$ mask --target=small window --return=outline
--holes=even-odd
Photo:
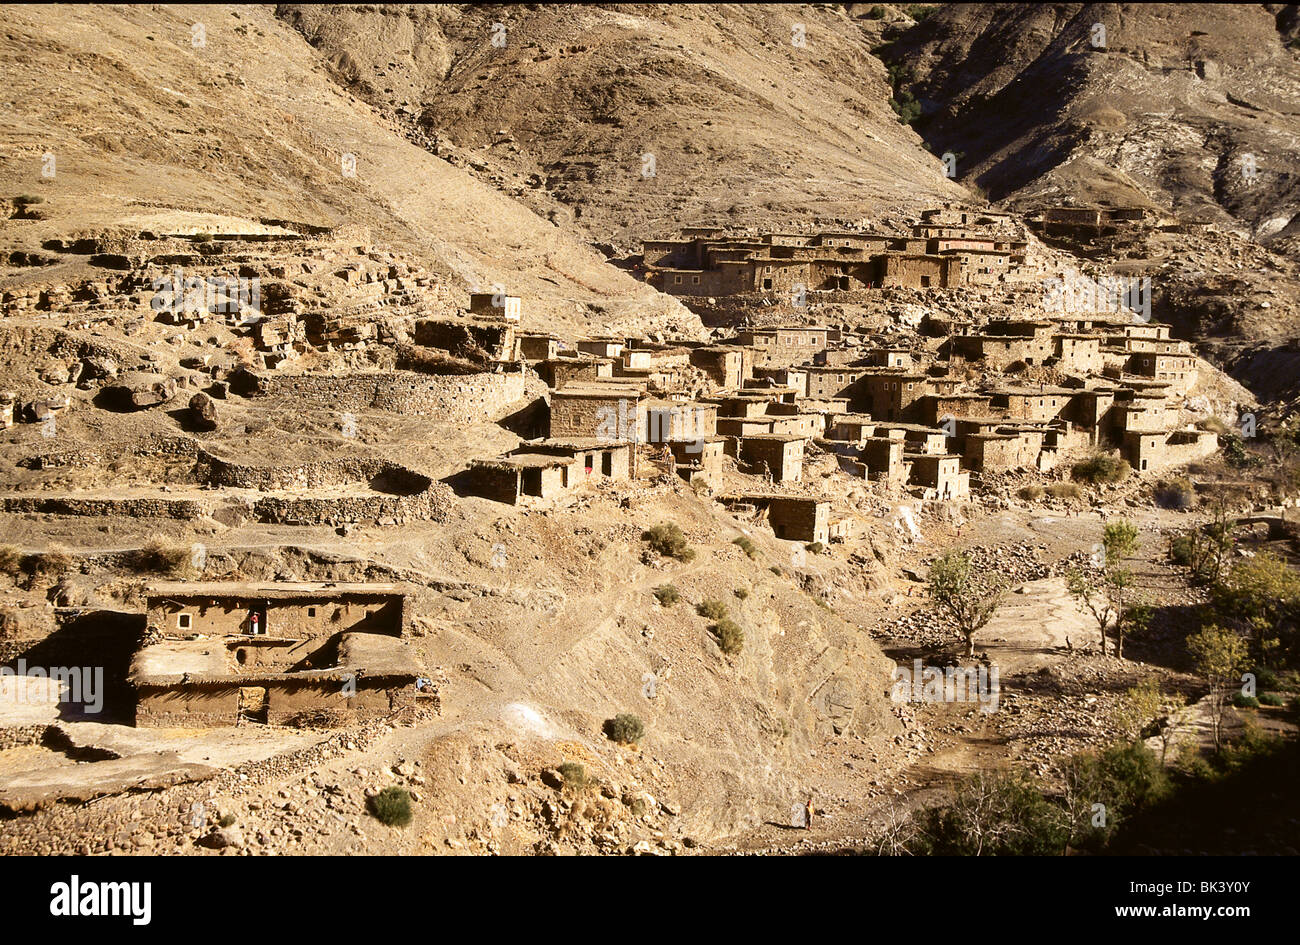
[[[682,282],[682,276],[678,275],[674,277],[674,284],[680,285]]]
[[[317,615],[317,611],[316,607],[307,607],[307,617],[314,617]]]
[[[700,282],[700,277],[698,276],[693,276],[692,279],[692,284],[694,284],[698,285]]]
[[[185,613],[177,615],[177,625],[179,629],[186,630],[191,629],[192,623],[192,615]]]

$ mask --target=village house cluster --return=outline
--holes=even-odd
[[[734,234],[719,228],[703,227],[683,228],[677,238],[644,242],[643,263],[647,280],[665,293],[682,296],[725,296],[754,293],[790,294],[892,288],[955,288],[965,286],[990,286],[1032,277],[1028,240],[1021,225],[1005,212],[940,209],[926,210],[908,235],[852,231]]]
[[[502,502],[531,504],[555,499],[591,479],[620,480],[637,476],[638,464],[651,457],[688,481],[717,480],[725,462],[764,485],[751,493],[718,495],[720,501],[762,511],[780,538],[823,543],[844,535],[826,501],[797,494],[808,454],[833,454],[844,474],[927,499],[958,500],[970,496],[972,475],[1050,471],[1066,460],[1099,449],[1117,449],[1138,473],[1152,473],[1206,456],[1218,448],[1217,436],[1183,419],[1182,407],[1198,376],[1200,363],[1187,343],[1170,338],[1169,328],[1140,313],[1107,311],[971,321],[928,318],[921,331],[937,344],[810,324],[743,328],[716,342],[629,337],[588,337],[568,343],[552,335],[522,332],[498,319],[495,351],[521,360],[548,385],[548,412],[529,441],[505,455],[475,459],[469,471],[470,491]],[[801,243],[744,245],[745,259],[725,260],[727,243],[695,233],[686,241],[647,243],[647,258],[715,261],[760,278],[757,262],[796,260],[803,280],[833,244],[829,233]],[[1003,274],[1023,247],[975,245],[970,228],[1004,226],[1002,214],[936,211],[926,215],[917,235],[939,260],[985,251],[1004,254]],[[834,252],[868,253],[862,235],[845,234]],[[657,275],[670,277],[711,271],[664,268]],[[737,283],[736,292],[764,291],[750,282]]]

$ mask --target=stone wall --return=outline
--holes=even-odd
[[[193,520],[209,512],[212,503],[193,499],[150,497],[128,498],[92,498],[45,496],[0,496],[0,511],[11,513],[32,513],[77,516],[99,516],[118,515],[139,518],[169,518],[183,520]]]
[[[525,377],[519,373],[485,373],[472,375],[440,376],[401,372],[370,372],[336,376],[260,374],[243,370],[231,378],[232,390],[247,397],[289,397],[303,407],[339,411],[377,410],[406,415],[433,417],[453,423],[468,423],[497,420],[525,396]]]

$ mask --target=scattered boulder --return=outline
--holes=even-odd
[[[232,826],[228,827],[215,827],[206,835],[198,840],[199,845],[213,849],[224,849],[229,847],[242,848],[245,844],[244,837],[238,827]]]
[[[198,429],[207,431],[216,430],[218,420],[216,404],[212,397],[201,391],[193,395],[189,402],[190,417],[194,426]]]
[[[103,390],[105,406],[120,410],[132,410],[145,409],[165,403],[175,396],[177,388],[176,381],[172,378],[159,374],[147,372],[131,372],[120,379],[119,383],[107,386]]]

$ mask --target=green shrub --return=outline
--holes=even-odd
[[[632,744],[640,740],[644,735],[644,724],[638,716],[632,714],[622,713],[604,722],[604,732],[609,739],[621,744]]]
[[[657,601],[665,607],[674,605],[680,601],[681,597],[679,590],[673,584],[666,584],[654,589],[653,594]]]
[[[773,565],[769,567],[769,571],[773,574],[777,576],[782,576],[783,572],[781,568],[777,565]]]
[[[727,605],[722,601],[714,599],[705,599],[696,608],[698,614],[710,620],[718,620],[726,617],[728,612]]]
[[[931,808],[918,812],[913,819],[918,829],[909,844],[910,852],[920,855],[992,856],[1021,855],[1060,855],[1068,833],[1059,810],[1044,798],[1036,784],[1023,772],[1001,773],[981,772],[960,782],[948,806]]]
[[[1277,674],[1272,670],[1266,667],[1260,666],[1255,666],[1250,671],[1255,678],[1256,686],[1260,689],[1266,689],[1271,690],[1281,688],[1281,682]]]
[[[1188,479],[1179,477],[1167,480],[1160,480],[1155,488],[1154,495],[1157,503],[1162,507],[1172,509],[1188,509],[1193,507],[1197,501],[1196,493],[1192,483]]]
[[[226,813],[221,816],[218,821],[218,825],[223,828],[227,828],[233,826],[237,820],[236,816],[232,813]]]
[[[1052,498],[1059,499],[1075,499],[1080,497],[1082,492],[1077,484],[1070,482],[1056,482],[1050,484],[1045,490]]]
[[[13,202],[18,206],[28,206],[43,203],[45,199],[43,196],[31,194],[21,194],[14,198]]]
[[[865,15],[865,18],[872,20],[880,20],[884,18],[885,14],[884,8],[880,6],[874,6],[869,9]]]
[[[1113,484],[1123,481],[1132,471],[1129,462],[1107,453],[1098,453],[1072,466],[1072,475],[1075,479],[1089,483],[1095,486]]]
[[[1259,704],[1274,707],[1282,707],[1285,703],[1285,699],[1281,694],[1273,692],[1261,694],[1258,698]]]
[[[577,762],[567,761],[558,766],[557,770],[563,780],[565,788],[578,794],[586,788],[588,781],[587,774],[583,765]]]
[[[389,826],[403,827],[410,823],[413,817],[410,794],[406,789],[396,786],[388,786],[367,800],[367,805],[371,814],[381,822]]]
[[[1197,425],[1201,430],[1214,433],[1222,437],[1232,432],[1232,428],[1220,418],[1216,416],[1210,416],[1200,421]]]
[[[1045,491],[1043,487],[1035,484],[1025,486],[1018,490],[1017,494],[1022,500],[1031,501],[1036,501],[1042,498]]]
[[[1261,458],[1247,448],[1245,442],[1241,436],[1234,432],[1219,438],[1226,462],[1234,468],[1248,468],[1258,466],[1262,464]]]
[[[752,539],[747,536],[742,535],[734,539],[733,543],[742,549],[750,559],[754,559],[758,557],[759,550]]]
[[[209,233],[203,232],[194,234],[192,240],[197,243],[205,243],[213,241],[213,235]]]
[[[805,546],[806,550],[815,554],[820,554],[824,552],[825,547],[820,541],[815,541]]]
[[[1258,708],[1260,704],[1259,698],[1253,696],[1249,696],[1237,691],[1232,698],[1233,705],[1239,708]]]
[[[1195,548],[1195,538],[1189,534],[1183,534],[1175,537],[1172,541],[1170,547],[1170,556],[1174,563],[1186,566],[1191,564]]]
[[[925,6],[918,4],[913,4],[905,7],[905,12],[918,24],[923,22],[936,12],[937,8],[934,6]]]
[[[711,629],[722,652],[729,655],[738,654],[743,648],[744,636],[743,630],[735,622],[728,618],[722,618]]]
[[[676,523],[664,523],[654,527],[643,534],[643,540],[647,541],[653,550],[666,557],[670,557],[683,561],[692,561],[696,553],[688,544],[685,534]]]
[[[900,124],[914,125],[921,116],[922,109],[920,104],[911,92],[906,90],[900,90],[890,99],[889,104],[898,117]]]

